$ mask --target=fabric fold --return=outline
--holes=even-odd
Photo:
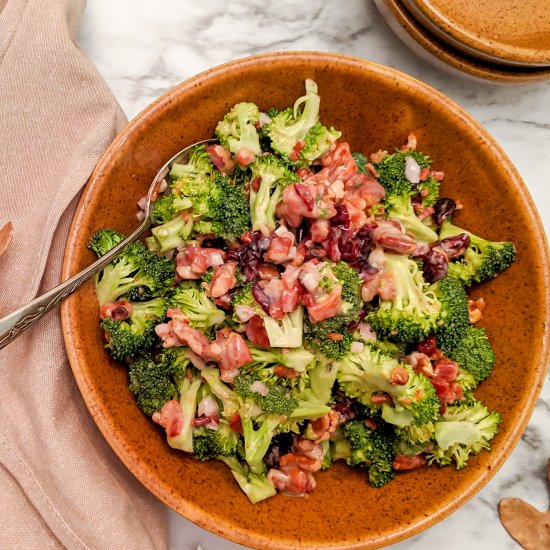
[[[75,44],[75,34],[85,5],[84,0],[0,0],[0,129],[0,227],[8,221],[13,221],[13,240],[0,261],[0,315],[4,315],[59,283],[65,244],[78,197],[99,158],[127,120],[101,76]],[[0,491],[3,496],[0,508],[0,548],[149,549],[161,550],[167,547],[165,506],[140,485],[110,449],[91,418],[78,391],[65,353],[58,309],[0,352]]]

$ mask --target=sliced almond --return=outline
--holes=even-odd
[[[535,550],[550,549],[550,510],[545,512],[541,512],[529,504],[518,498],[506,498],[501,501],[499,505],[499,514],[501,522],[510,535],[526,550]],[[550,459],[547,465],[547,475],[548,481],[550,484]]]
[[[7,222],[0,230],[0,257],[4,253],[8,246],[12,238],[13,234],[13,227],[12,222]]]

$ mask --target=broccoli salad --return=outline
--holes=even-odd
[[[290,108],[261,112],[254,103],[237,103],[216,126],[216,143],[194,147],[185,164],[172,164],[163,195],[154,202],[151,236],[130,245],[96,277],[96,291],[106,346],[113,358],[127,365],[130,389],[143,413],[165,429],[168,444],[199,459],[223,461],[253,504],[279,493],[303,497],[316,488],[316,473],[340,461],[363,469],[372,487],[382,487],[399,472],[431,465],[465,467],[470,457],[489,447],[502,418],[475,397],[475,388],[489,376],[496,358],[481,322],[486,302],[467,298],[470,286],[495,277],[514,261],[515,249],[511,242],[492,242],[456,225],[453,217],[462,207],[459,201],[439,195],[444,173],[433,169],[431,158],[416,150],[415,135],[395,151],[353,152],[341,133],[320,123],[317,84],[307,79],[304,94]],[[93,236],[88,247],[101,256],[125,237],[112,229],[102,229]]]

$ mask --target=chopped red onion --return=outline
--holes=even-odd
[[[138,207],[142,210],[145,210],[147,203],[147,198],[146,196],[142,196],[137,203]]]
[[[163,193],[167,188],[168,184],[166,180],[167,179],[163,179],[158,188],[158,193]]]
[[[361,342],[355,341],[351,343],[350,350],[353,353],[360,353],[364,351],[364,344]]]
[[[219,413],[219,407],[217,402],[211,395],[207,395],[198,403],[197,414],[199,417],[205,415],[203,416],[210,417],[217,416]]]
[[[235,311],[236,315],[241,322],[246,322],[248,321],[256,314],[254,310],[250,306],[242,305],[237,305],[235,309]]]
[[[269,390],[265,383],[261,382],[260,380],[256,381],[250,385],[250,390],[263,396],[267,396],[269,392]]]
[[[417,161],[411,156],[407,156],[405,159],[406,166],[405,167],[405,176],[408,181],[414,184],[418,184],[420,181],[420,175],[421,169]]]
[[[142,210],[138,210],[137,214],[136,212],[136,217],[139,222],[143,221],[145,217],[145,212]]]
[[[258,123],[259,128],[262,128],[263,126],[272,122],[272,120],[266,113],[262,112],[260,112],[259,117],[259,125]]]
[[[374,341],[377,339],[376,334],[372,329],[372,327],[367,323],[360,323],[359,327],[359,331],[362,338],[367,341]]]

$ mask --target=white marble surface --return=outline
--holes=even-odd
[[[477,83],[444,74],[428,65],[406,49],[385,24],[370,0],[312,0],[267,2],[258,0],[225,1],[221,0],[91,0],[87,6],[79,36],[81,46],[95,64],[108,83],[130,119],[167,89],[191,76],[220,63],[252,54],[280,50],[319,50],[350,54],[394,67],[422,80],[448,95],[485,126],[507,152],[523,177],[537,205],[546,229],[550,235],[550,83],[507,87]],[[533,416],[522,440],[504,466],[478,495],[450,517],[423,533],[391,547],[395,550],[412,550],[441,547],[451,550],[473,549],[506,550],[518,547],[501,526],[497,514],[497,503],[503,496],[517,496],[526,499],[540,509],[547,509],[548,492],[544,474],[546,461],[550,455],[550,438],[546,436],[550,422],[550,384],[547,380]],[[233,550],[241,547],[202,530],[174,513],[169,512],[170,550],[194,550],[199,543],[204,550]]]

